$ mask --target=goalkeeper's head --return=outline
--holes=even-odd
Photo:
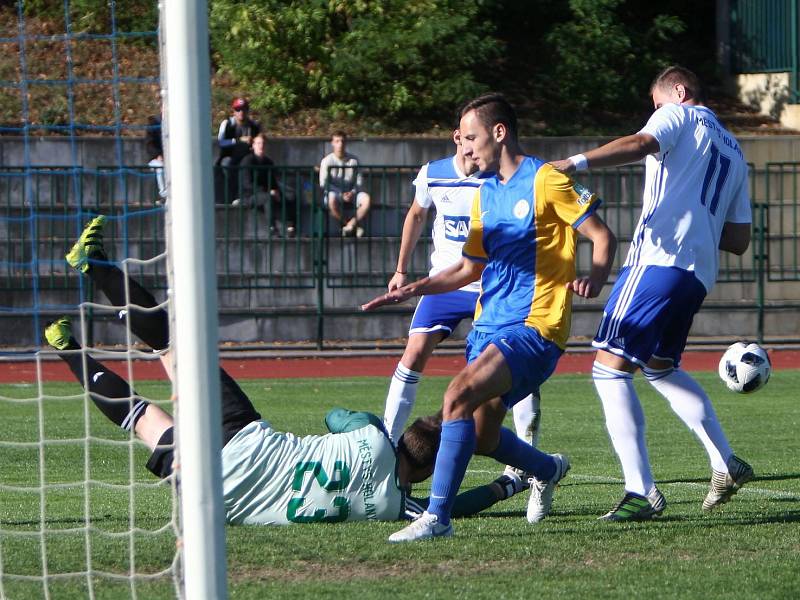
[[[441,414],[418,418],[409,426],[399,440],[397,445],[399,466],[398,475],[402,486],[423,481],[432,475],[441,435],[442,418]]]

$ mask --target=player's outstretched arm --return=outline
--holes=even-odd
[[[651,135],[644,132],[619,138],[597,148],[576,156],[552,162],[553,167],[562,172],[569,174],[589,168],[595,168],[619,166],[636,162],[651,154],[658,153],[660,149],[659,142]],[[576,158],[582,156],[586,163],[578,164]]]
[[[369,311],[385,305],[391,305],[403,302],[412,297],[427,294],[438,294],[458,289],[469,283],[478,279],[483,271],[484,265],[462,257],[461,261],[438,273],[433,277],[426,277],[377,297],[362,305],[361,310]]]
[[[571,282],[567,283],[567,287],[580,297],[593,298],[599,294],[609,275],[612,266],[617,244],[615,236],[599,216],[593,214],[582,222],[577,229],[579,233],[592,241],[593,246],[591,271],[588,276],[578,278]]]
[[[396,270],[388,284],[388,291],[392,291],[406,285],[408,269],[412,254],[420,237],[425,221],[427,215],[428,209],[422,207],[413,199],[412,203],[406,216],[403,227],[401,237],[401,243],[397,263]]]

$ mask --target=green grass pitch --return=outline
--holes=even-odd
[[[711,372],[697,375],[711,395],[724,427],[737,453],[755,467],[757,477],[721,510],[708,516],[700,510],[710,475],[704,451],[661,399],[637,376],[647,419],[651,460],[658,483],[669,503],[665,514],[655,522],[620,525],[595,520],[622,496],[621,473],[605,432],[601,410],[588,375],[556,376],[543,387],[542,449],[568,453],[573,468],[556,493],[552,515],[540,525],[529,525],[523,517],[528,494],[521,494],[478,517],[455,521],[455,538],[400,546],[387,544],[386,537],[400,526],[396,523],[227,528],[229,590],[232,598],[388,597],[549,598],[795,598],[800,596],[800,477],[798,447],[800,371],[780,371],[764,389],[751,396],[730,394]],[[51,598],[119,598],[132,596],[129,580],[109,578],[104,573],[127,575],[131,569],[152,573],[168,568],[174,554],[170,488],[156,483],[143,466],[147,453],[138,446],[92,442],[79,441],[86,435],[122,443],[127,439],[92,407],[86,424],[83,398],[77,384],[45,384],[45,394],[59,397],[39,404],[0,402],[0,520],[0,558],[4,573],[36,576],[46,567],[51,574],[85,571],[88,556],[97,574],[93,577],[52,578],[48,585]],[[381,414],[387,380],[381,378],[249,380],[240,384],[275,427],[301,434],[322,433],[324,412],[334,405]],[[45,598],[41,582],[4,577],[0,583],[0,595],[10,599]],[[415,414],[430,413],[438,407],[447,378],[424,378]],[[475,458],[470,465],[464,488],[490,481],[503,469],[488,458]],[[172,598],[176,592],[169,578],[135,582],[138,598]],[[23,490],[39,484],[42,457],[47,484],[82,481],[88,469],[92,485],[53,487],[43,494]],[[26,398],[38,394],[35,386],[1,385],[2,398]],[[162,400],[170,393],[163,383],[138,383],[140,394]],[[41,422],[46,437],[62,443],[13,447],[6,442],[36,442]],[[125,488],[131,472],[138,484],[132,494]],[[123,534],[132,526],[155,533]],[[87,512],[93,529],[84,530]],[[43,519],[47,530],[38,534]]]

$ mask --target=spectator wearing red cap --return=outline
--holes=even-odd
[[[232,105],[233,115],[224,120],[220,125],[217,136],[220,153],[217,165],[223,167],[222,171],[223,181],[227,181],[227,202],[239,197],[236,171],[229,168],[237,166],[241,159],[250,153],[253,138],[261,132],[260,125],[249,117],[249,103],[245,98],[239,97],[233,100]]]

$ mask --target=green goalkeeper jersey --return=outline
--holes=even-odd
[[[268,422],[261,420],[252,422],[236,434],[223,448],[222,457],[224,501],[227,521],[236,524],[278,524],[367,520],[398,520],[404,511],[404,495],[397,481],[397,461],[395,450],[378,417],[369,413],[348,411],[338,408],[329,412],[325,420],[331,434],[298,437],[292,434],[274,431]]]

